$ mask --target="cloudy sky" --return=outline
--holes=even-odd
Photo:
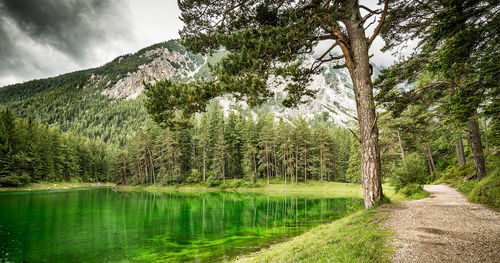
[[[87,68],[99,66],[122,54],[131,53],[146,46],[178,37],[178,32],[182,27],[182,23],[179,19],[180,12],[176,0],[0,0],[0,86],[24,81],[37,78],[42,78]],[[388,55],[376,51],[383,45],[380,39],[372,48],[375,63],[388,66],[393,59]]]

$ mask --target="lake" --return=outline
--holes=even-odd
[[[110,188],[86,188],[63,191],[13,192],[0,193],[0,261],[15,262],[25,261],[33,262],[212,262],[230,260],[237,256],[249,253],[300,234],[313,227],[345,216],[363,208],[363,199],[353,198],[308,198],[302,196],[248,193],[219,192],[215,193],[159,193],[114,191]]]

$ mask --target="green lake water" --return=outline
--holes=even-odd
[[[277,196],[268,196],[263,194],[221,193],[166,193],[156,194],[144,192],[125,192],[115,191],[109,188],[90,188],[64,191],[49,191],[0,193],[0,262],[221,262],[262,248],[297,235],[314,226],[343,217],[362,208],[362,199],[343,198],[325,199],[298,197],[289,195]]]

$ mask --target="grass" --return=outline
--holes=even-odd
[[[379,225],[388,215],[382,214],[376,210],[369,210],[367,211],[359,211],[349,216],[331,223],[319,226],[289,241],[272,246],[270,249],[242,258],[236,259],[236,262],[388,262],[391,249],[385,245],[391,233],[380,229]]]
[[[115,186],[111,183],[94,183],[72,182],[39,182],[37,183],[31,183],[23,186],[15,187],[0,187],[0,192],[15,191],[30,191],[51,190],[64,190],[78,188],[88,187],[109,186]]]
[[[487,177],[479,182],[475,179],[469,180],[464,180],[464,178],[470,178],[475,172],[474,164],[470,161],[465,167],[453,168],[447,170],[440,182],[450,183],[454,187],[467,196],[468,201],[470,202],[483,204],[499,212],[500,212],[500,156],[494,155],[488,155],[486,163],[488,174],[487,172]]]
[[[339,197],[351,197],[362,198],[362,192],[361,185],[357,184],[330,182],[309,181],[308,183],[284,184],[273,182],[269,184],[260,181],[257,185],[244,186],[236,188],[226,187],[209,187],[202,184],[193,185],[169,186],[119,186],[118,189],[124,191],[137,191],[160,192],[215,192],[222,191],[259,193],[263,193],[271,195],[282,195],[283,193],[287,193],[299,196],[328,197],[332,198]],[[234,180],[226,180],[226,185],[228,186],[232,185]]]
[[[389,262],[392,249],[387,245],[392,233],[386,230],[382,229],[381,225],[388,216],[386,209],[391,205],[383,205],[382,208],[376,208],[369,210],[359,211],[349,216],[333,222],[316,227],[309,231],[286,242],[274,245],[269,248],[253,254],[238,258],[234,261],[239,262],[272,262]],[[388,184],[383,184],[384,194],[389,198],[391,202],[406,200],[419,197],[415,196],[407,197],[400,193],[396,193],[393,187]]]

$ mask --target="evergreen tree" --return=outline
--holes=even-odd
[[[285,106],[294,106],[303,101],[303,96],[314,95],[314,91],[307,87],[311,76],[321,70],[321,64],[331,62],[335,68],[347,67],[351,77],[356,100],[362,147],[363,184],[365,207],[369,209],[382,198],[380,159],[378,144],[378,133],[371,80],[372,70],[369,61],[369,48],[380,31],[385,20],[389,1],[380,2],[381,8],[374,10],[364,7],[357,0],[339,1],[317,1],[310,3],[302,1],[248,1],[237,3],[228,1],[212,2],[193,0],[178,1],[185,27],[181,32],[181,38],[189,51],[207,53],[217,50],[223,45],[230,53],[211,69],[211,78],[186,83],[167,80],[146,87],[146,108],[156,122],[173,126],[179,124],[177,116],[189,117],[196,112],[204,110],[209,100],[225,93],[231,93],[240,99],[245,98],[251,106],[261,103],[272,94],[268,85],[268,81],[290,80],[285,87],[288,94],[284,101]],[[312,65],[305,65],[305,54],[310,53],[317,44],[326,40],[329,46],[316,60]],[[371,36],[367,38],[364,25],[370,18],[380,14],[380,19]],[[361,8],[369,10],[367,15],[361,16]],[[341,54],[334,54],[335,50]]]

